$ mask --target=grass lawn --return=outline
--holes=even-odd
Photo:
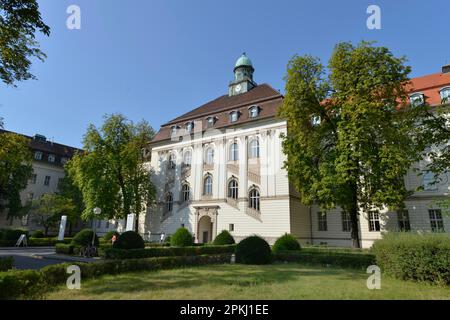
[[[220,300],[237,299],[344,299],[450,299],[450,287],[445,288],[382,277],[380,290],[369,290],[366,286],[367,274],[362,270],[356,270],[294,264],[274,264],[265,266],[223,265],[195,267],[191,268],[150,272],[131,273],[113,276],[107,276],[82,282],[82,290],[69,290],[65,287],[61,287],[47,295],[47,299],[164,299],[171,300],[194,299],[216,299]]]

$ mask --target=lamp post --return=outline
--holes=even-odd
[[[97,207],[93,209],[93,212],[95,216],[99,216],[100,215],[102,211],[101,208],[99,208]],[[95,239],[96,233],[95,231],[96,227],[94,222],[93,233],[92,245],[94,248],[95,244]],[[95,222],[95,219],[94,220]]]

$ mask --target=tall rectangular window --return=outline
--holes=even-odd
[[[344,212],[341,212],[342,224],[342,230],[345,232],[350,232],[351,230],[351,221],[350,214],[346,212],[342,211]]]
[[[234,224],[229,224],[229,231],[232,232],[234,231]]]
[[[44,181],[44,185],[47,186],[51,185],[50,184],[51,177],[50,176],[46,176]]]
[[[318,220],[318,231],[327,231],[327,217],[326,213],[322,212],[318,212],[317,214]]]
[[[444,226],[443,222],[442,213],[440,209],[431,209],[433,210],[429,210],[429,213],[431,228],[433,232],[444,232]]]
[[[30,184],[36,184],[37,178],[37,174],[32,174],[31,178],[30,179]]]
[[[380,225],[379,212],[375,211],[370,211],[368,215],[369,219],[369,231],[373,232],[380,231]]]
[[[409,214],[408,210],[398,210],[397,213],[398,222],[398,226],[400,231],[410,231],[410,227]]]

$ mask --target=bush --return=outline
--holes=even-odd
[[[277,239],[272,249],[274,253],[281,251],[292,250],[300,250],[301,248],[299,243],[295,237],[286,233],[286,234]]]
[[[317,264],[325,266],[329,265],[346,268],[362,269],[366,270],[367,267],[375,264],[375,256],[371,254],[363,253],[339,252],[327,251],[321,250],[323,251],[315,250],[317,251],[304,252],[303,249],[300,251],[279,251],[273,254],[276,261],[291,262],[309,264]]]
[[[54,246],[59,243],[68,244],[74,239],[72,238],[65,238],[64,240],[60,241],[56,238],[32,238],[28,239],[28,246],[35,247],[50,246]]]
[[[48,266],[43,268],[39,271],[33,270],[14,270],[6,272],[0,272],[0,299],[31,299],[43,297],[46,292],[55,286],[65,284],[68,276],[66,272],[68,267],[75,264],[79,266],[81,270],[82,279],[87,279],[103,275],[114,274],[137,271],[144,271],[168,269],[172,269],[180,267],[229,263],[231,256],[230,254],[222,254],[220,255],[199,256],[177,257],[163,257],[143,259],[106,261],[90,263],[66,263]]]
[[[55,247],[55,251],[57,254],[72,255],[74,251],[74,246],[70,244],[56,244]]]
[[[13,265],[14,261],[13,257],[0,257],[0,272],[5,271],[6,271],[13,268]]]
[[[0,272],[0,300],[13,299],[22,299],[26,298],[30,299],[41,298],[46,290],[47,288],[45,283],[43,280],[42,274],[38,271],[32,270],[11,270],[6,272]]]
[[[17,241],[22,234],[26,234],[27,238],[28,236],[28,232],[27,230],[19,229],[4,229],[0,230],[0,240],[8,241],[12,241],[17,242]]]
[[[126,250],[113,248],[114,249],[106,249],[101,253],[105,259],[129,259],[148,258],[152,257],[175,256],[186,256],[203,255],[231,253],[235,253],[235,245],[228,245],[224,246],[204,246],[182,247],[150,247],[143,249]]]
[[[265,240],[260,237],[256,236],[251,236],[246,238],[239,243],[236,248],[236,262],[246,264],[267,264],[271,262],[272,256],[271,249],[269,245]]]
[[[189,230],[185,228],[180,228],[171,236],[170,240],[171,246],[178,247],[185,247],[192,246],[194,241],[193,242],[193,237]]]
[[[231,234],[226,230],[224,230],[218,235],[217,235],[213,242],[214,245],[226,245],[235,244],[235,241]]]
[[[103,241],[104,240],[108,242],[110,242],[113,236],[115,235],[117,239],[120,235],[120,233],[116,231],[111,231],[107,232],[103,237]]]
[[[122,233],[117,239],[113,245],[114,248],[121,249],[142,249],[146,247],[142,238],[137,232],[132,231],[128,231],[123,233]]]
[[[387,233],[381,240],[377,240],[374,244],[372,250],[376,257],[376,263],[385,273],[400,279],[430,282],[442,285],[450,285],[450,236],[447,234],[429,234],[421,235],[413,233]]]
[[[32,238],[44,238],[45,236],[44,232],[41,230],[38,230],[34,231],[31,235]]]
[[[71,244],[75,246],[80,246],[85,247],[92,244],[92,241],[94,234],[93,230],[89,229],[83,229],[75,235],[76,236],[72,239]],[[95,246],[98,246],[99,242],[97,235],[95,235],[95,240],[94,242]]]

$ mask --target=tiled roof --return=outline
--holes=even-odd
[[[214,116],[218,118],[213,128],[222,128],[230,125],[228,116],[230,111],[239,111],[241,114],[237,122],[233,123],[232,125],[242,124],[251,121],[274,117],[277,109],[281,102],[283,97],[280,93],[267,84],[262,84],[241,95],[232,96],[224,95],[174,119],[163,125],[152,141],[155,142],[170,139],[171,131],[171,126],[180,126],[182,131],[186,122],[191,121],[195,123],[194,131],[199,128],[206,128],[206,118],[209,116]],[[258,105],[261,109],[259,116],[255,119],[249,118],[248,108],[253,105]]]
[[[411,83],[407,87],[408,93],[423,93],[425,97],[427,103],[433,106],[441,104],[440,89],[450,86],[450,73],[437,73],[411,79]]]

